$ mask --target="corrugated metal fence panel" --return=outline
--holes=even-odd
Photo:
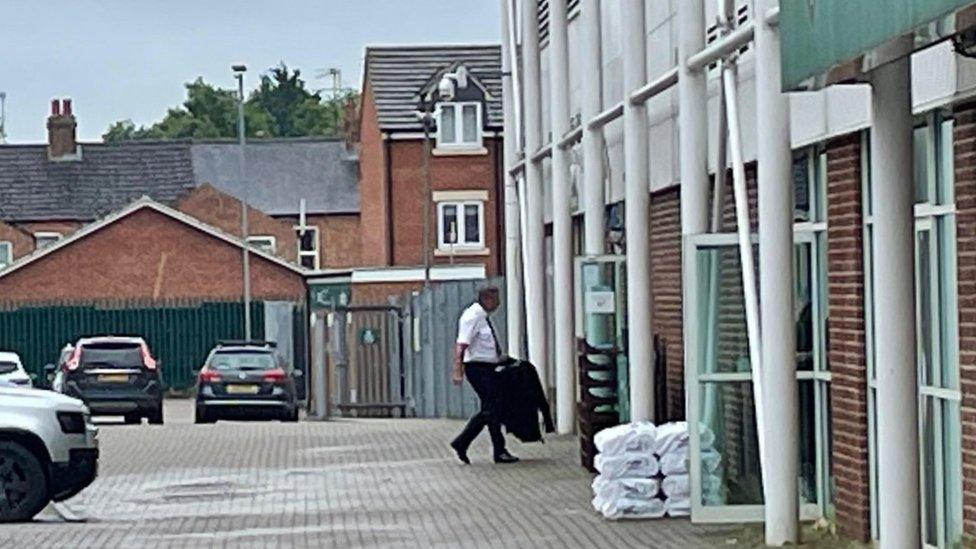
[[[459,388],[451,383],[451,371],[454,357],[457,320],[464,309],[476,300],[478,288],[488,283],[500,288],[502,305],[492,316],[493,323],[503,348],[506,348],[505,279],[500,277],[486,281],[463,281],[438,283],[425,290],[407,297],[403,302],[405,306],[402,330],[405,353],[404,364],[404,374],[408,381],[406,394],[412,405],[412,412],[420,417],[468,418],[477,411],[479,404],[477,396],[466,382]],[[419,351],[414,346],[414,337],[419,339]],[[412,333],[419,328],[419,334]]]
[[[197,303],[182,301],[168,301],[163,303],[119,302],[94,305],[32,305],[0,310],[0,349],[18,352],[30,372],[42,377],[44,364],[57,363],[62,347],[84,336],[112,334],[143,336],[154,354],[160,362],[163,379],[168,388],[185,389],[194,383],[193,370],[198,369],[216,342],[221,339],[239,339],[243,337],[242,315],[243,305],[235,302]],[[251,311],[256,338],[264,338],[264,305],[253,301]]]

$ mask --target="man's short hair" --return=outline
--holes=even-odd
[[[499,295],[499,291],[498,287],[491,285],[481,287],[478,291],[478,302],[482,301],[487,298],[492,296],[496,297]]]

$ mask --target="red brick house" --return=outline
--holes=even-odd
[[[370,47],[366,48],[359,131],[362,265],[369,267],[424,267],[426,254],[431,265],[482,265],[486,276],[501,274],[504,266],[501,193],[502,167],[501,53],[499,46],[452,46],[416,46]],[[432,150],[427,160],[430,195],[425,197],[424,145],[426,137],[420,112],[430,114],[428,130]],[[439,83],[446,74],[456,84],[456,93],[449,99],[440,96]],[[429,248],[425,250],[424,204],[430,199],[427,229]]]

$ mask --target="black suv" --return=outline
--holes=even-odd
[[[300,376],[301,372],[293,369],[276,355],[274,343],[259,341],[225,341],[219,343],[210,353],[198,375],[195,417],[195,423],[212,423],[218,419],[229,418],[247,419],[260,418],[277,419],[290,422],[298,421],[299,414],[294,378]]]
[[[161,379],[158,362],[153,358],[146,341],[139,337],[104,336],[79,339],[74,345],[70,355],[62,363],[54,384],[56,391],[82,400],[89,408],[93,415],[123,415],[127,424],[138,424],[144,416],[152,424],[163,424],[163,404]]]

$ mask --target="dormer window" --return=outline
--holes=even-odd
[[[480,149],[482,145],[482,104],[478,102],[446,102],[438,105],[437,135],[437,149],[463,150]]]

